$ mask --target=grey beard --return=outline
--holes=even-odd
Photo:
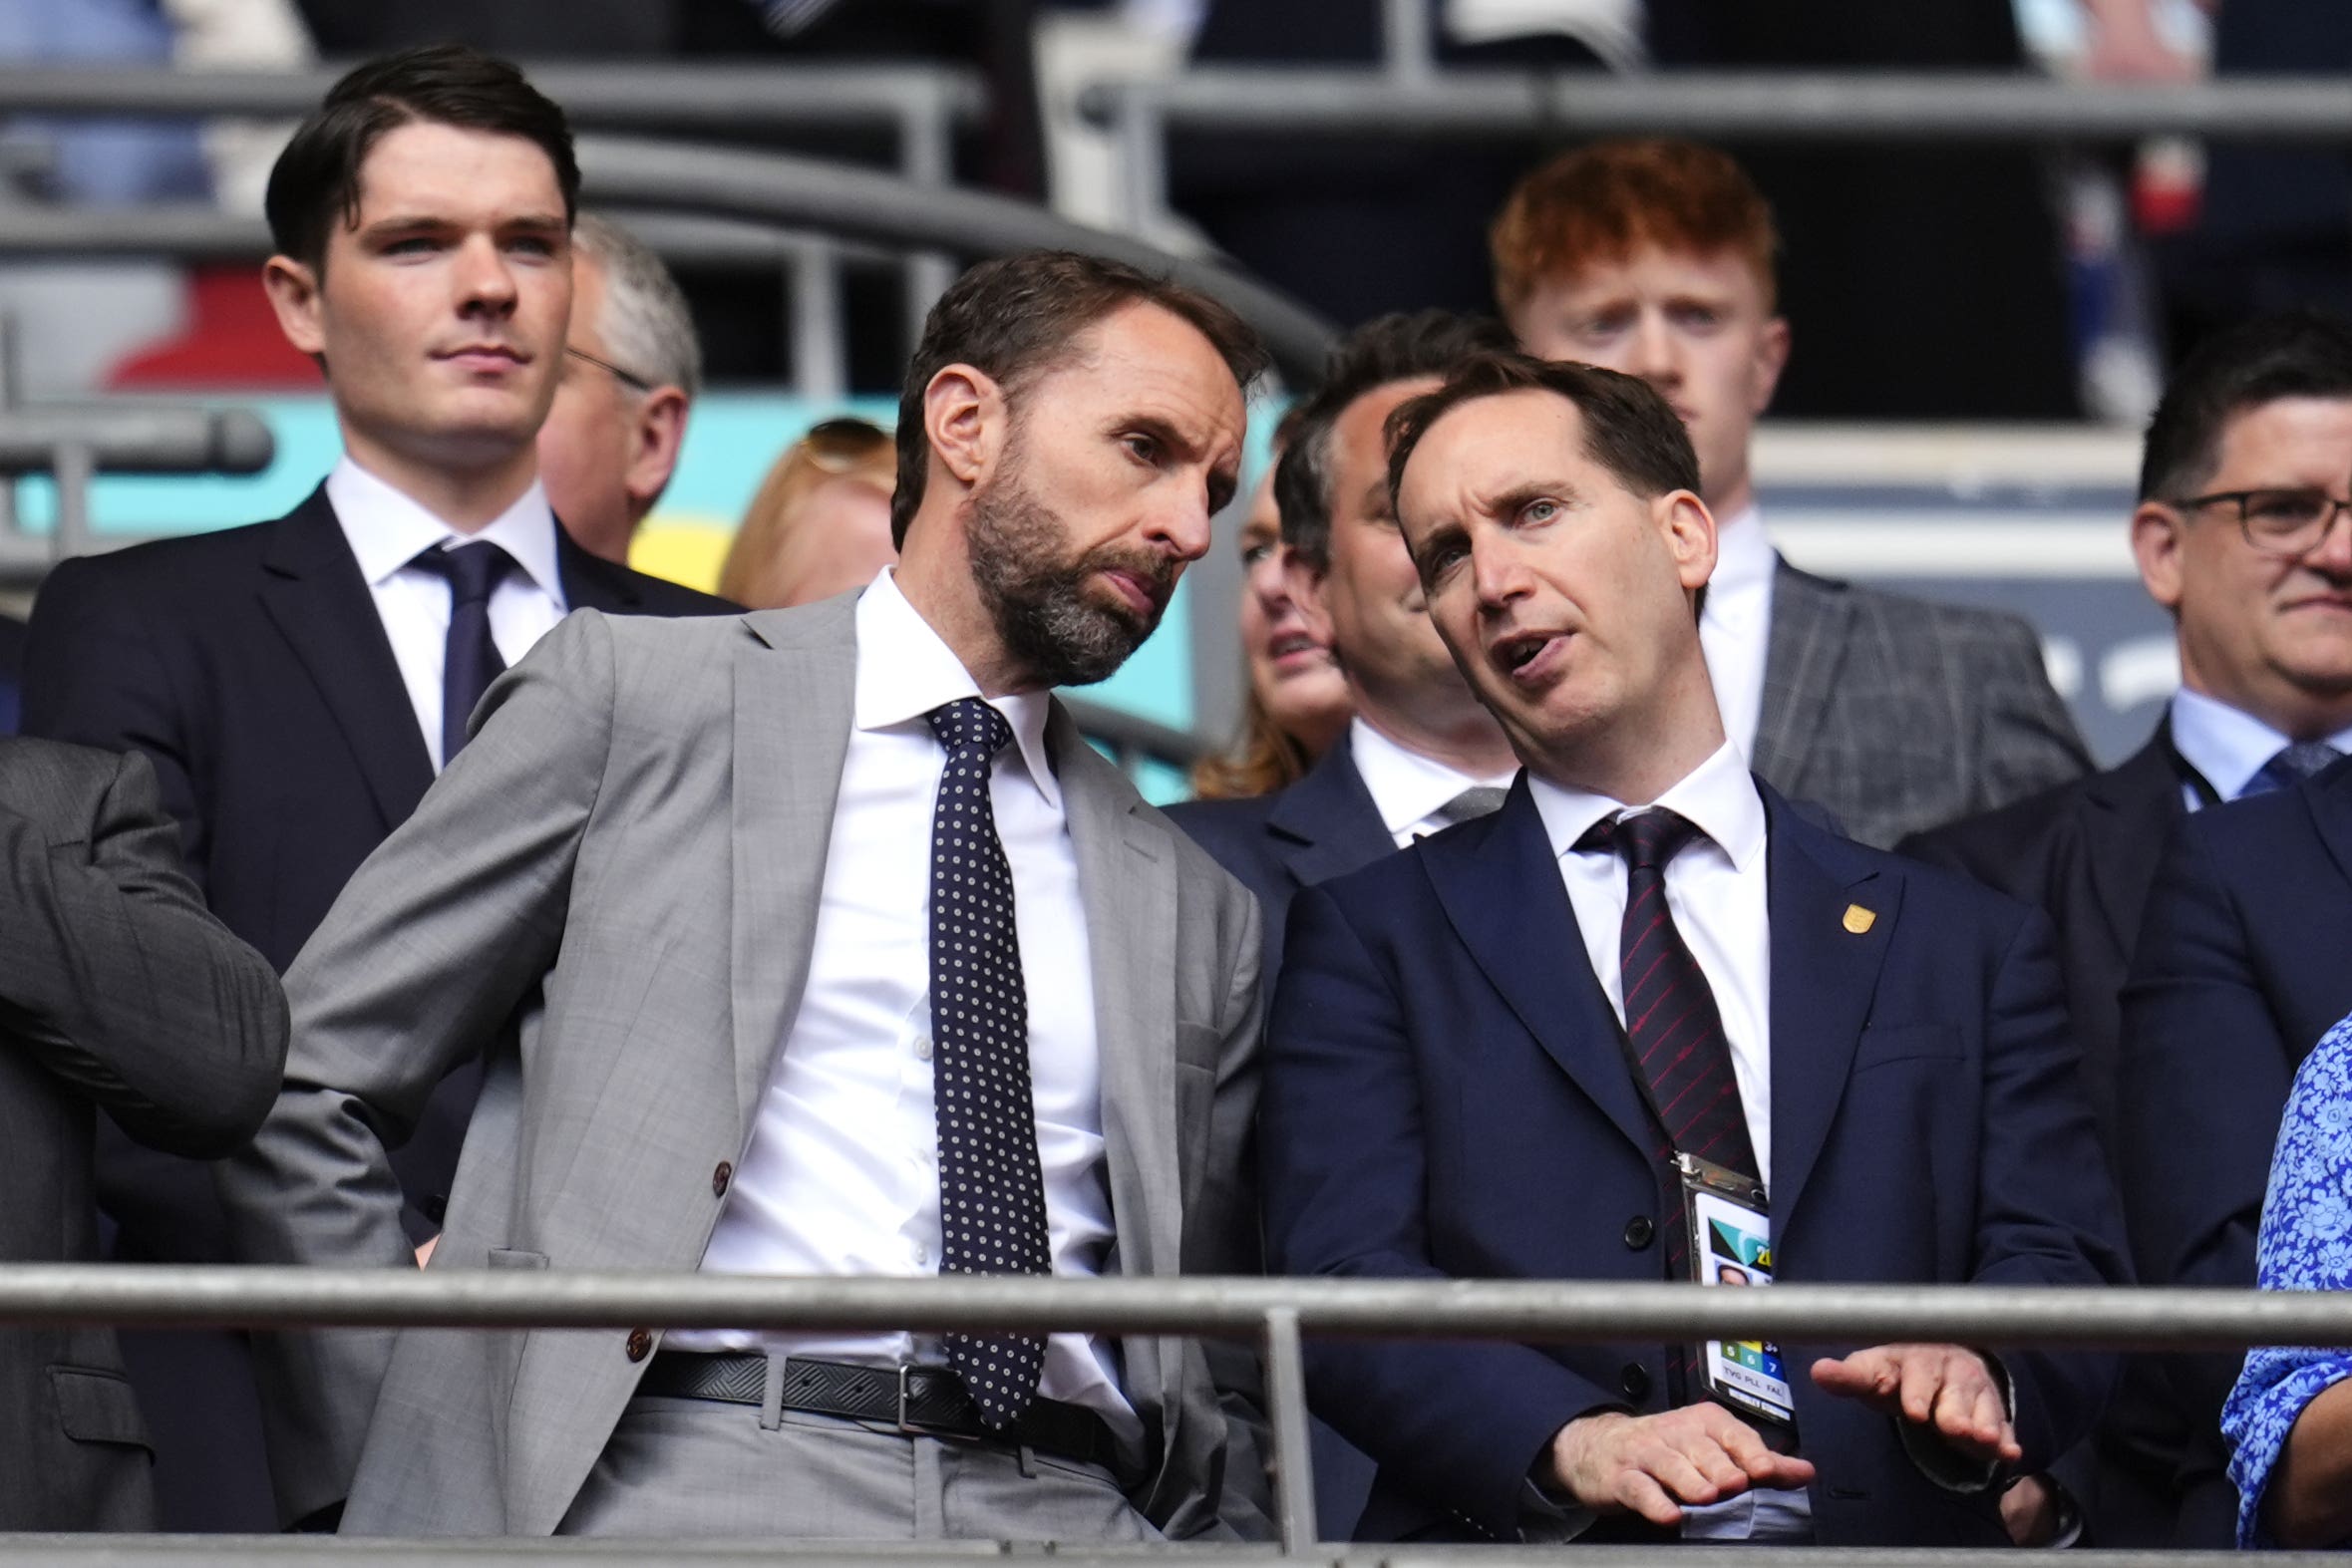
[[[1098,683],[1112,675],[1159,625],[1159,609],[1142,619],[1092,601],[1085,592],[1087,580],[1101,566],[1118,566],[1154,584],[1175,574],[1165,557],[1107,550],[1074,559],[1057,555],[1066,533],[1057,515],[1013,482],[1000,480],[972,499],[966,530],[968,556],[975,583],[1008,655],[1041,686],[1082,686]]]

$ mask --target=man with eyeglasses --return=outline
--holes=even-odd
[[[323,366],[345,453],[318,489],[277,520],[62,563],[39,594],[28,653],[24,711],[28,733],[149,755],[209,909],[283,973],[361,862],[410,814],[467,735],[467,717],[490,681],[574,608],[657,614],[714,613],[723,603],[604,562],[565,536],[540,482],[534,442],[555,390],[572,296],[570,234],[578,177],[564,115],[508,65],[456,47],[410,51],[352,71],[297,132],[274,167],[266,203],[276,249],[262,276],[287,338]],[[159,1439],[159,1513],[165,1529],[274,1529],[241,1339],[193,1334],[125,1335],[127,1355]],[[99,1198],[119,1227],[119,1258],[163,1262],[222,1262],[229,1244],[207,1165],[142,1150],[101,1128]],[[480,1077],[472,1062],[449,1076],[396,1158],[413,1240],[436,1232]]]
[[[537,439],[538,471],[553,510],[572,539],[592,554],[625,566],[632,537],[668,484],[680,458],[692,401],[701,390],[702,354],[684,296],[658,255],[616,222],[583,212],[572,228],[572,308],[554,397]]]
[[[2072,1016],[2101,1132],[2121,1177],[2139,1270],[2150,1283],[2252,1285],[2255,1230],[2273,1138],[2295,1066],[2352,1002],[2352,770],[2325,771],[2352,747],[2352,322],[2301,310],[2256,321],[2208,340],[2182,365],[2149,429],[2132,540],[2144,583],[2176,619],[2183,685],[2148,747],[2118,768],[1903,845],[2047,908],[2058,927]],[[2236,1505],[2215,1420],[2240,1358],[2231,1354],[2133,1368],[2094,1448],[2086,1506],[2098,1545],[2229,1546]]]

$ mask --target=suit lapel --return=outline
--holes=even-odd
[[[575,543],[558,519],[556,524],[557,562],[566,609],[590,608],[609,613],[633,613],[641,607],[641,595],[632,572],[594,555]]]
[[[1393,850],[1395,845],[1354,763],[1348,739],[1344,734],[1308,774],[1276,799],[1266,819],[1267,830],[1283,841],[1278,853],[1298,886],[1311,886],[1360,867]]]
[[[854,598],[841,598],[800,610],[763,612],[743,617],[751,636],[735,653],[734,670],[732,992],[737,1102],[742,1127],[747,1133],[786,1024],[797,1010],[807,982],[839,787],[852,721],[855,673]]]
[[[1626,1060],[1617,1019],[1591,967],[1546,833],[1523,773],[1513,784],[1504,807],[1490,817],[1425,840],[1416,848],[1448,919],[1483,972],[1529,1033],[1648,1160],[1654,1141],[1650,1118]]]
[[[2185,812],[2182,781],[2166,731],[2161,724],[2156,737],[2135,756],[2110,773],[2095,776],[2084,784],[2082,817],[2087,874],[2117,952],[2128,962],[2153,885],[2159,846],[2165,829]]]
[[[1850,843],[1805,823],[1774,790],[1763,788],[1768,812],[1768,903],[1771,934],[1771,1041],[1772,1170],[1766,1173],[1776,1227],[1783,1234],[1834,1121],[1861,1033],[1868,1022],[1880,968],[1900,914],[1902,880]],[[1863,932],[1850,929],[1848,908],[1866,910],[1871,919]]]
[[[388,831],[411,815],[434,777],[430,753],[372,595],[322,487],[274,525],[265,551],[259,595],[263,608],[319,691],[352,752]]]
[[[1776,787],[1797,789],[1802,766],[1823,724],[1843,659],[1852,612],[1850,602],[1841,586],[1798,570],[1781,559],[1776,567],[1762,709],[1752,767]]]

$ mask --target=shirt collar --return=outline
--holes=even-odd
[[[1422,821],[1472,786],[1510,784],[1512,774],[1493,779],[1477,779],[1404,747],[1357,717],[1350,722],[1351,758],[1391,836]]]
[[[1717,538],[1718,556],[1710,582],[1710,597],[1719,592],[1735,592],[1769,584],[1778,564],[1777,554],[1763,525],[1759,508],[1753,503],[1737,513],[1718,519]]]
[[[1761,797],[1737,747],[1727,741],[1708,759],[1650,802],[1626,802],[1529,776],[1531,791],[1555,857],[1564,857],[1594,824],[1616,813],[1653,805],[1677,811],[1726,852],[1737,871],[1748,871],[1767,843],[1767,818]]]
[[[366,580],[372,588],[385,582],[426,550],[445,544],[484,540],[498,544],[559,608],[568,608],[560,577],[554,518],[542,486],[536,479],[508,508],[485,527],[470,534],[455,529],[410,496],[344,455],[326,478],[327,496]]]
[[[922,721],[935,709],[958,699],[980,697],[980,688],[956,656],[895,585],[893,568],[884,567],[855,605],[856,658],[853,721],[856,730],[873,731]],[[1009,722],[1028,777],[1048,803],[1059,810],[1063,801],[1044,738],[1051,697],[1042,691],[985,699]]]
[[[2169,719],[2173,743],[2181,758],[2210,785],[2221,800],[2235,799],[2277,752],[2291,744],[2290,739],[2253,716],[2209,696],[2183,687],[2173,698]],[[2325,738],[2335,748],[2352,755],[2352,728]]]

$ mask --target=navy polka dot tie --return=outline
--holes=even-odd
[[[931,876],[930,996],[942,1230],[941,1272],[965,1274],[1049,1274],[1051,1257],[1028,1056],[1026,999],[1017,936],[1012,879],[993,817],[990,784],[992,760],[1012,739],[1008,721],[986,702],[967,697],[930,712],[928,721],[947,754],[935,807]],[[988,1426],[999,1430],[1020,1418],[1035,1398],[1044,1356],[1044,1338],[949,1333],[944,1348]]]

